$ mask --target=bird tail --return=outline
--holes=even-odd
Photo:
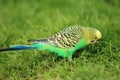
[[[35,49],[35,47],[34,47],[30,45],[31,46],[25,45],[21,45],[19,46],[13,46],[9,48],[0,49],[0,52],[7,51],[20,50],[26,50],[31,49]]]

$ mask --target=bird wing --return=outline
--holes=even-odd
[[[62,48],[71,48],[75,47],[76,44],[83,38],[82,31],[82,27],[75,26],[73,27],[65,28],[65,29],[52,36],[48,38],[36,40],[33,39],[29,40],[29,42],[42,43],[57,47]]]

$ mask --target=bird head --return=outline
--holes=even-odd
[[[101,40],[102,35],[100,31],[96,29],[88,27],[87,27],[84,32],[85,37],[87,40],[88,44],[96,43],[100,38]]]

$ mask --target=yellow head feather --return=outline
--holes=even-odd
[[[100,31],[96,29],[88,27],[85,27],[83,32],[85,37],[85,39],[87,39],[88,44],[93,43],[94,43],[102,37],[102,35]]]

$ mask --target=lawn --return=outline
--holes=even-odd
[[[45,38],[50,36],[65,28],[66,27],[78,25],[79,26],[91,27],[96,28],[101,31],[102,35],[102,40],[97,43],[98,44],[91,45],[85,48],[84,50],[76,52],[77,57],[74,57],[72,63],[69,62],[64,59],[59,59],[57,55],[48,51],[40,51],[34,50],[18,51],[4,52],[0,52],[0,80],[119,80],[120,78],[120,1],[118,0],[0,0],[0,48],[5,48],[13,45],[30,44],[26,41],[29,39],[36,39]]]

